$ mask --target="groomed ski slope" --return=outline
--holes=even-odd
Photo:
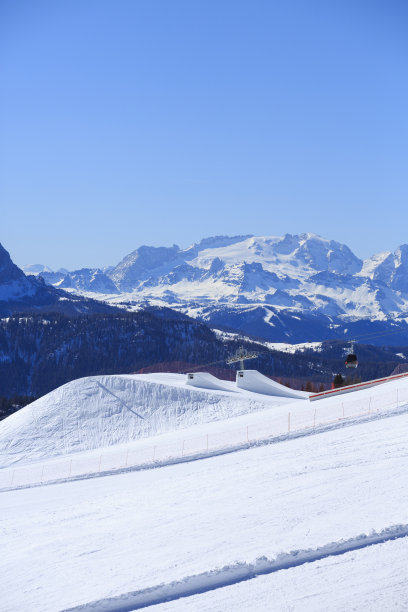
[[[147,470],[1,493],[3,554],[0,561],[3,588],[0,609],[6,611],[27,610],[46,612],[69,609],[125,612],[146,607],[152,611],[285,610],[406,610],[408,598],[407,564],[408,556],[408,490],[405,483],[408,466],[408,412],[342,428],[211,457]],[[383,386],[375,393],[385,393]]]
[[[190,427],[198,424],[211,422],[260,411],[290,403],[294,399],[259,394],[237,388],[234,383],[223,382],[224,390],[186,385],[186,376],[178,374],[146,374],[142,375],[116,375],[88,377],[67,383],[12,415],[0,423],[0,468],[16,463],[20,463],[89,450],[108,447]]]
[[[370,388],[338,398],[334,396],[314,403],[299,401],[277,405],[259,411],[248,413],[225,420],[208,422],[129,442],[82,452],[69,452],[64,448],[58,448],[59,432],[57,428],[55,437],[49,436],[46,444],[52,447],[53,452],[49,458],[33,456],[31,439],[29,445],[29,452],[5,455],[8,461],[12,459],[15,463],[7,469],[0,469],[0,491],[50,484],[144,469],[153,469],[183,462],[203,459],[218,455],[311,435],[344,427],[349,427],[359,423],[408,412],[408,379],[388,382],[382,389],[376,389],[374,396]],[[77,435],[83,439],[95,435],[92,429],[82,431],[78,428]],[[101,403],[98,420],[103,421],[104,407]],[[28,428],[21,437],[22,442],[30,433]],[[93,425],[88,419],[85,424]],[[45,424],[42,430],[47,431]]]
[[[408,609],[407,577],[404,568],[407,562],[407,539],[400,539],[344,553],[338,556],[330,555],[313,563],[307,562],[299,566],[265,575],[258,575],[253,579],[185,598],[149,607],[150,612],[233,612],[237,610],[261,612],[266,610],[279,611],[347,612],[351,610],[362,611],[395,611]]]

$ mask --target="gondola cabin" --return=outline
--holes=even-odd
[[[348,354],[345,362],[346,368],[357,368],[358,364],[358,359],[356,354],[352,353],[351,353],[349,354]]]

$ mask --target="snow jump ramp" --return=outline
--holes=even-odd
[[[187,375],[186,384],[188,385],[205,389],[226,391],[233,392],[235,391],[235,384],[230,382],[221,380],[214,376],[209,373],[203,372],[196,372],[194,373],[188,373]]]
[[[238,388],[257,393],[274,396],[308,400],[309,398],[309,394],[305,392],[291,389],[265,376],[256,370],[238,370],[236,377],[236,384]]]

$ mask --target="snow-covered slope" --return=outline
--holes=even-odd
[[[79,379],[62,386],[15,413],[0,423],[0,467],[19,462],[110,446],[184,428],[189,426],[233,417],[288,403],[291,399],[247,392],[230,383],[224,382],[225,390],[209,390],[201,386],[195,387],[186,385],[186,376],[178,374],[144,374],[138,375],[97,376]]]
[[[399,414],[373,412],[365,422],[342,420],[333,423],[330,431],[316,433],[311,427],[300,435],[196,461],[187,458],[174,465],[58,484],[2,493],[0,573],[2,577],[2,611],[54,612],[71,609],[77,612],[138,610],[142,608],[156,612],[258,612],[266,610],[302,612],[359,610],[404,612],[408,601],[406,573],[408,526],[408,491],[406,486],[408,423],[408,405],[399,404]],[[406,397],[406,381],[370,390],[375,400],[399,390],[399,398]],[[99,449],[93,456],[96,471],[101,458]],[[360,404],[365,396],[356,391],[354,401]],[[213,390],[206,395],[208,404],[217,393]],[[235,420],[224,420],[225,429]],[[329,407],[328,399],[320,405]]]

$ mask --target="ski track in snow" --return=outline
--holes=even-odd
[[[279,554],[274,560],[266,557],[259,557],[253,563],[239,562],[217,569],[186,577],[181,580],[119,595],[119,596],[96,601],[63,610],[62,612],[132,612],[132,611],[229,586],[261,576],[315,562],[323,559],[380,544],[408,536],[408,524],[390,526],[378,532],[372,532],[368,535],[364,534],[345,540],[330,543],[314,549],[297,550]]]
[[[145,418],[130,407],[116,394],[114,393],[105,386],[107,385],[103,385],[101,382],[97,381],[96,383],[98,386],[100,388],[107,393],[112,396],[122,405],[126,408],[125,409],[131,412],[136,415],[139,419],[145,420]]]
[[[77,481],[109,476],[137,471],[155,469],[173,465],[206,459],[249,449],[315,435],[367,422],[376,421],[394,417],[408,412],[408,404],[385,412],[380,412],[376,414],[364,415],[360,417],[349,418],[317,426],[313,428],[308,427],[286,434],[253,440],[246,442],[190,454],[182,457],[178,456],[149,462],[136,465],[86,473],[72,476],[40,482],[33,482],[25,484],[0,488],[0,493],[16,490],[19,490]],[[11,474],[15,468],[9,468],[8,470]]]

